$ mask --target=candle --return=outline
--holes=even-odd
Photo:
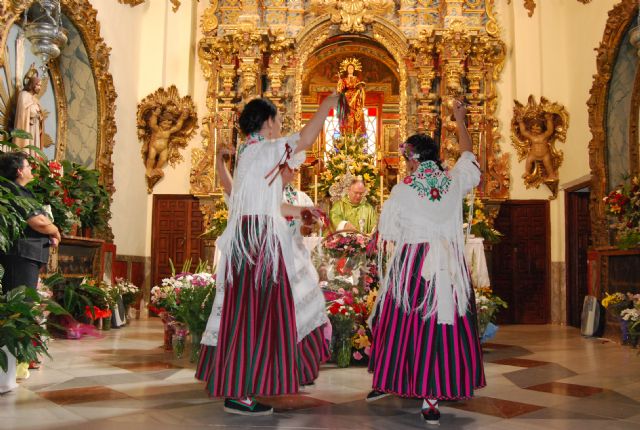
[[[380,203],[382,206],[384,194],[384,188],[383,175],[380,175]]]
[[[317,201],[318,185],[318,179],[317,174],[314,174],[314,205],[318,206],[317,205]]]

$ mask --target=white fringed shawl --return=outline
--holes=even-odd
[[[471,152],[464,152],[454,167],[445,176],[435,166],[433,162],[422,163],[415,173],[394,187],[383,207],[378,228],[379,234],[379,262],[381,269],[383,261],[387,262],[382,281],[377,306],[382,306],[386,294],[390,292],[398,306],[402,306],[405,311],[410,311],[408,284],[410,285],[411,267],[415,264],[422,264],[422,277],[430,283],[427,294],[417,308],[425,319],[437,315],[438,324],[453,324],[456,313],[462,316],[467,311],[470,289],[469,274],[464,262],[464,242],[462,224],[462,199],[480,181],[480,172],[475,157]],[[427,253],[422,262],[416,262],[417,244],[428,243]],[[405,256],[400,258],[405,245],[407,249]]]
[[[282,191],[283,187],[282,178],[279,172],[275,177],[269,176],[275,166],[288,159],[288,163],[291,168],[297,168],[296,162],[304,161],[303,157],[287,157],[294,153],[299,140],[299,133],[273,140],[263,139],[258,141],[249,139],[239,147],[236,168],[234,175],[227,227],[216,243],[222,255],[217,275],[217,285],[226,285],[229,280],[228,275],[232,265],[240,266],[241,261],[247,259],[253,264],[258,263],[250,256],[258,254],[263,266],[271,269],[273,280],[277,277],[279,257],[281,251],[288,271],[293,260],[291,240],[286,221],[281,214]],[[242,220],[244,216],[252,216],[250,222],[243,228]],[[247,233],[246,244],[243,237]]]

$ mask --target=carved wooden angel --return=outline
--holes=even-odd
[[[143,141],[142,154],[148,186],[148,193],[152,192],[153,187],[164,175],[162,170],[167,161],[173,166],[183,159],[178,149],[186,147],[189,140],[195,133],[198,127],[195,106],[190,96],[180,97],[176,86],[172,86],[167,89],[161,88],[147,97],[138,105],[137,118],[138,137]]]
[[[555,198],[557,192],[558,176],[558,170],[563,160],[563,152],[555,147],[556,140],[565,141],[567,129],[569,124],[569,116],[564,106],[557,103],[552,103],[542,96],[539,105],[531,95],[526,106],[515,100],[514,113],[511,125],[512,133],[511,140],[517,152],[519,161],[525,159],[525,172],[523,176],[526,188],[537,187],[543,183],[547,184],[552,191]]]

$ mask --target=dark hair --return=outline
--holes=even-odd
[[[246,104],[240,116],[238,121],[241,131],[247,135],[260,131],[265,121],[271,118],[275,118],[277,114],[277,108],[269,99],[263,98],[256,98]]]
[[[24,162],[27,158],[27,155],[23,152],[17,151],[19,152],[14,152],[0,153],[0,176],[1,176],[12,181],[16,181],[18,174],[18,170],[24,166]]]
[[[418,156],[417,161],[421,163],[427,161],[434,161],[441,170],[444,170],[441,165],[440,154],[440,146],[433,138],[426,134],[422,133],[411,135],[404,144],[412,146],[412,152]]]

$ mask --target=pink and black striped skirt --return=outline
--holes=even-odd
[[[470,295],[470,307],[465,315],[456,317],[453,325],[437,325],[437,315],[424,320],[421,312],[416,310],[405,312],[402,307],[398,306],[391,294],[387,294],[374,324],[371,358],[369,368],[373,373],[373,389],[405,397],[438,399],[467,399],[472,397],[475,389],[486,386],[482,358],[482,352],[477,330],[474,295]],[[411,309],[415,309],[422,301],[429,285],[421,275],[421,264],[429,249],[428,244],[406,245],[402,252],[406,258],[410,247],[416,247],[417,254],[412,266],[408,268],[411,272],[411,281],[408,286]]]
[[[284,261],[280,252],[278,274],[275,280],[270,267],[253,264],[245,257],[240,264],[232,267],[232,282],[226,287],[217,347],[203,346],[195,377],[206,382],[206,389],[211,397],[240,398],[255,396],[269,396],[298,393],[300,384],[307,384],[317,377],[320,363],[328,355],[320,327],[298,343],[297,338],[294,303]],[[253,261],[263,261],[257,257]]]

